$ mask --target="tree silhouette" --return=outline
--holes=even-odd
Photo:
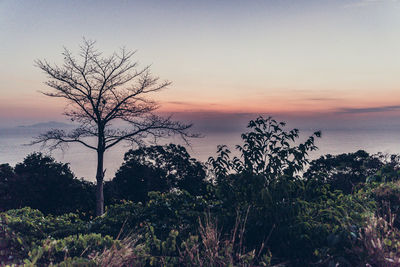
[[[90,207],[95,203],[92,195],[94,192],[94,185],[89,182],[77,179],[70,169],[68,164],[57,162],[52,157],[35,152],[25,157],[23,162],[17,163],[14,169],[7,164],[0,164],[0,210],[18,209],[27,206],[37,209],[46,214],[62,215],[66,213],[79,211],[88,215],[87,217],[94,214]]]
[[[328,154],[310,162],[310,166],[303,176],[309,180],[315,180],[325,184],[329,184],[332,190],[340,190],[347,194],[353,193],[359,183],[363,183],[372,178],[385,166],[384,162],[378,157],[370,154],[363,150],[359,150],[353,153],[346,153],[335,155]],[[389,175],[392,177],[395,175]]]
[[[191,158],[184,146],[172,144],[161,146],[159,145],[140,148],[128,151],[124,157],[124,162],[117,172],[113,180],[105,184],[113,191],[117,199],[123,199],[135,201],[147,201],[149,191],[154,191],[167,192],[175,189],[188,191],[191,195],[201,195],[205,193],[207,184],[205,166],[194,158]]]
[[[161,117],[153,113],[158,107],[157,103],[146,97],[149,93],[157,92],[171,84],[169,81],[161,81],[150,73],[149,66],[139,69],[137,62],[131,62],[134,52],[123,49],[118,53],[114,53],[106,58],[94,48],[95,42],[84,39],[83,43],[80,47],[79,60],[75,58],[69,50],[65,48],[63,53],[64,59],[63,65],[51,65],[45,60],[36,60],[36,65],[48,75],[47,85],[53,89],[49,92],[42,92],[47,96],[66,99],[69,103],[64,114],[79,125],[74,130],[67,132],[58,129],[54,129],[38,136],[32,144],[40,143],[48,145],[50,149],[63,148],[71,143],[78,143],[97,152],[96,193],[96,214],[101,216],[104,212],[104,204],[103,185],[104,171],[103,164],[105,151],[123,141],[129,142],[133,145],[141,145],[150,140],[155,142],[158,138],[178,134],[184,139],[195,136],[187,132],[191,125],[174,121],[169,117]],[[123,126],[116,127],[115,122],[124,122]],[[91,142],[92,137],[96,138],[96,143]]]

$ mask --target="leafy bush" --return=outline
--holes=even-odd
[[[121,234],[126,235],[132,231],[142,227],[145,223],[154,227],[156,234],[162,238],[166,238],[169,232],[174,229],[186,234],[194,231],[196,223],[199,217],[203,216],[208,209],[208,204],[206,200],[198,196],[193,196],[184,191],[182,192],[172,192],[168,193],[150,192],[148,202],[144,204],[129,202],[113,205],[108,207],[104,216],[96,218],[91,224],[90,231],[109,235],[116,237]]]
[[[112,205],[107,207],[104,215],[100,217],[95,218],[90,224],[89,228],[90,232],[100,233],[104,235],[110,235],[115,238],[119,236],[124,236],[130,233],[137,228],[141,221],[143,221],[142,216],[144,207],[139,202],[139,204],[128,201],[124,203]]]
[[[6,221],[7,226],[14,231],[26,236],[25,240],[29,240],[35,243],[39,240],[48,237],[53,237],[55,238],[64,237],[72,234],[83,233],[87,231],[87,222],[81,220],[78,215],[71,213],[58,216],[49,215],[45,216],[39,211],[27,207],[25,208],[16,210],[12,210],[2,213]],[[32,240],[26,239],[32,236]]]
[[[350,195],[344,195],[339,191],[333,192],[323,187],[314,187],[312,182],[307,182],[299,180],[280,180],[270,183],[268,187],[260,187],[264,180],[262,176],[231,175],[231,184],[218,186],[217,195],[221,202],[216,209],[221,227],[227,231],[234,228],[235,217],[239,214],[244,215],[248,209],[246,230],[244,234],[244,243],[247,247],[258,250],[263,243],[272,253],[273,257],[272,262],[276,264],[285,260],[289,260],[293,263],[305,265],[323,261],[327,259],[336,260],[340,255],[344,256],[346,249],[351,248],[352,235],[349,229],[349,224],[358,229],[363,223],[366,217],[375,209],[376,205],[369,193],[361,192]]]
[[[102,236],[99,234],[91,234],[83,235],[82,234],[69,236],[61,239],[47,239],[43,241],[41,245],[36,247],[29,252],[29,260],[43,266],[49,264],[62,262],[64,259],[71,258],[80,258],[84,257],[87,258],[96,253],[100,253],[114,245],[119,245],[109,236]]]
[[[367,218],[372,215],[376,205],[372,199],[366,198],[363,192],[347,195],[340,192],[336,192],[322,198],[318,201],[308,202],[304,202],[304,208],[300,211],[292,225],[285,226],[280,229],[277,226],[276,237],[281,239],[285,242],[279,246],[284,247],[285,243],[291,246],[286,248],[296,252],[291,255],[287,249],[284,258],[293,257],[303,264],[313,262],[317,262],[322,265],[331,264],[349,264],[353,259],[347,252],[351,247],[353,242],[356,237],[356,233],[363,225]],[[284,234],[287,230],[290,234],[287,240],[283,239]],[[283,229],[283,233],[278,231]],[[353,266],[351,264],[344,266]]]
[[[40,211],[25,207],[26,208],[15,210],[10,210],[0,214],[0,229],[3,242],[7,244],[6,257],[18,260],[27,256],[28,252],[42,243],[42,240],[49,238],[62,238],[73,234],[84,233],[87,231],[87,223],[83,221],[75,214],[65,214],[61,216],[55,217],[51,215],[46,216]]]
[[[210,208],[209,203],[202,197],[198,196],[194,196],[184,191],[183,192],[173,193],[165,193],[151,192],[149,195],[150,199],[146,206],[146,208],[143,212],[143,217],[145,221],[154,227],[156,234],[162,238],[166,237],[166,233],[176,229],[184,236],[195,231],[198,218],[203,216]]]

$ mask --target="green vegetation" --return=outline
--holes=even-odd
[[[328,154],[310,162],[308,152],[317,149],[313,141],[321,135],[317,131],[303,143],[298,142],[299,130],[285,130],[285,124],[272,119],[261,117],[249,122],[249,131],[242,135],[243,144],[236,147],[240,156],[232,157],[231,152],[226,146],[218,146],[218,156],[203,164],[191,158],[184,147],[177,145],[153,146],[127,151],[125,160],[112,181],[105,183],[106,210],[104,216],[94,217],[91,211],[96,204],[92,198],[95,185],[75,178],[68,166],[40,153],[32,154],[14,168],[6,164],[0,165],[0,259],[1,265],[52,266],[400,266],[400,220],[396,215],[400,210],[399,156],[371,155],[364,151],[333,156]]]

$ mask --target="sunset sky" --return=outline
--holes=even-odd
[[[342,0],[320,1],[285,0],[167,1],[14,1],[0,0],[0,127],[11,126],[27,123],[61,119],[64,103],[41,95],[38,91],[47,89],[43,83],[47,78],[34,64],[34,59],[45,59],[55,63],[61,63],[63,46],[76,52],[83,37],[97,41],[97,47],[107,55],[123,46],[137,51],[135,59],[143,66],[152,64],[152,72],[163,79],[167,79],[173,82],[169,89],[153,96],[162,106],[161,111],[176,113],[178,117],[188,118],[201,124],[205,116],[214,123],[250,114],[267,114],[307,121],[315,121],[328,126],[346,121],[348,125],[362,121],[378,127],[383,123],[400,125],[400,0]]]

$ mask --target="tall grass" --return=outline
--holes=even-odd
[[[361,261],[364,266],[392,267],[396,267],[400,266],[400,232],[398,228],[394,227],[394,222],[396,218],[396,215],[392,213],[388,205],[380,215],[372,215],[367,221],[365,226],[360,230],[357,244],[353,247],[353,252],[361,256]]]
[[[167,249],[171,255],[161,255],[151,250],[151,244],[154,240],[147,240],[141,235],[131,235],[124,238],[109,249],[105,249],[102,253],[94,256],[93,259],[99,266],[144,266],[148,265],[159,266],[170,266],[174,265],[207,267],[216,266],[253,266],[257,263],[258,266],[270,266],[271,255],[268,251],[263,255],[260,254],[264,251],[264,245],[261,246],[257,254],[255,249],[247,251],[243,244],[244,235],[247,218],[247,214],[243,219],[238,216],[234,227],[229,235],[223,235],[221,231],[218,227],[217,221],[208,214],[203,220],[199,219],[198,230],[198,235],[193,235],[179,244],[174,242],[169,242],[165,243],[176,247]]]

